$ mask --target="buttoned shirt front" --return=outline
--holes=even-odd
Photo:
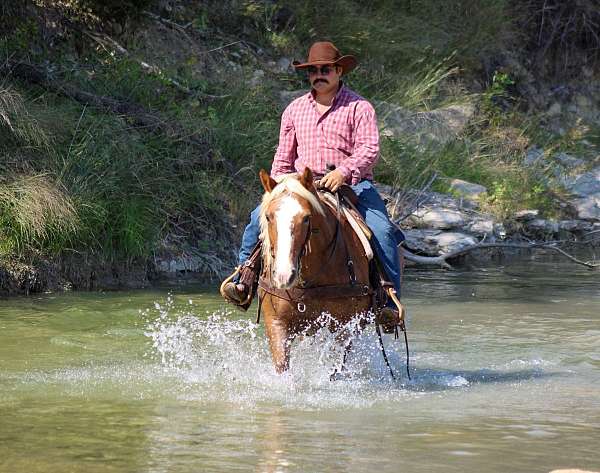
[[[344,174],[347,184],[355,184],[364,179],[373,180],[373,168],[379,157],[379,134],[375,110],[369,102],[342,84],[335,97],[330,108],[322,116],[317,110],[316,102],[312,91],[294,100],[285,110],[282,116],[278,147],[274,159],[271,171],[273,177],[296,172],[302,173],[307,166],[318,176],[326,174],[328,165],[333,165]]]

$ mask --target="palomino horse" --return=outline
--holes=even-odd
[[[307,168],[302,175],[289,175],[277,184],[264,170],[260,172],[260,178],[265,191],[261,206],[261,231],[263,266],[258,291],[259,302],[276,371],[280,373],[288,369],[291,343],[297,335],[326,325],[332,331],[339,330],[358,316],[361,329],[368,322],[368,310],[373,306],[373,294],[369,279],[369,262],[359,239],[346,220],[339,221],[334,211],[322,203],[313,182],[313,173]],[[345,334],[345,343],[344,361],[350,346],[350,334]],[[330,314],[324,323],[322,313]]]

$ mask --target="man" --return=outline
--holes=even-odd
[[[374,239],[373,243],[389,279],[400,295],[400,273],[397,246],[405,237],[389,219],[385,205],[372,183],[374,166],[379,156],[379,134],[375,112],[372,105],[343,84],[340,78],[356,67],[357,62],[354,56],[341,54],[331,42],[317,42],[311,46],[306,63],[294,61],[293,66],[298,70],[307,71],[312,90],[291,103],[283,112],[278,146],[270,173],[273,178],[295,172],[302,173],[307,166],[320,178],[318,185],[334,192],[343,184],[349,184],[358,196],[357,208],[373,232]],[[247,260],[259,237],[259,206],[251,214],[251,220],[245,230],[239,255],[240,266]],[[225,285],[224,292],[231,300],[240,302],[246,300],[248,288],[241,284],[230,282]],[[336,167],[328,172],[331,165]]]

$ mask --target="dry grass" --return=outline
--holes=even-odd
[[[0,228],[6,236],[12,240],[12,247],[21,252],[29,245],[35,242],[43,244],[58,240],[67,240],[78,232],[79,220],[77,212],[71,199],[60,185],[53,181],[46,175],[27,176],[17,175],[0,182]]]
[[[23,97],[12,87],[5,85],[0,85],[0,129],[4,128],[15,140],[19,141],[21,145],[43,149],[48,149],[51,142],[50,136],[41,128],[35,118],[30,115],[25,106]]]

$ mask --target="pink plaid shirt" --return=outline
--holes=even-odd
[[[343,173],[348,184],[355,184],[364,179],[373,180],[373,168],[379,157],[379,132],[374,108],[369,102],[346,87],[341,85],[329,110],[322,115],[318,113],[312,91],[294,100],[285,110],[282,116],[278,148],[272,165],[271,174],[274,177],[295,172],[303,172],[307,166],[317,175],[321,176],[327,173],[327,165],[332,164]]]

